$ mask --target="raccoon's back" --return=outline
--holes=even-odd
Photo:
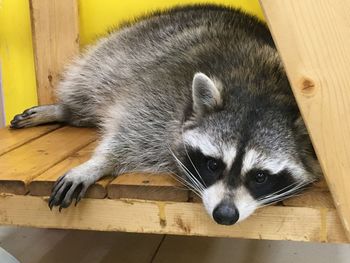
[[[130,105],[137,104],[157,105],[161,102],[167,101],[167,110],[176,111],[169,115],[173,118],[181,118],[181,114],[191,101],[191,83],[194,73],[201,71],[224,80],[231,69],[243,65],[248,68],[254,67],[255,59],[247,59],[263,54],[262,50],[267,50],[265,56],[274,51],[272,39],[266,26],[253,17],[234,9],[209,5],[177,8],[143,17],[132,23],[126,24],[113,33],[99,41],[96,45],[92,47],[68,69],[58,89],[59,100],[76,114],[80,116],[90,116],[92,122],[98,122],[102,112],[105,112],[106,106],[127,101]]]

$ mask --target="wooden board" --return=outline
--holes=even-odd
[[[1,155],[26,143],[27,142],[37,138],[50,132],[58,128],[60,126],[53,124],[55,125],[50,125],[35,127],[24,129],[17,129],[15,130],[7,128],[3,129],[0,129],[0,155]]]
[[[87,129],[68,127],[63,127],[45,135],[39,138],[11,151],[4,155],[0,156],[0,192],[23,194],[27,193],[26,184],[28,183],[37,176],[64,159],[82,148],[96,139],[96,131],[93,129]]]
[[[328,187],[324,179],[323,179],[318,182],[315,183],[311,186],[305,191],[291,198],[282,201],[283,205],[287,206],[302,207],[309,207],[326,208],[330,208],[334,209],[335,207],[331,194],[329,191]]]
[[[119,176],[108,185],[108,197],[114,199],[126,198],[139,199],[155,200],[164,201],[187,201],[189,197],[189,190],[185,188],[168,174],[157,174],[135,173],[131,173],[129,174],[124,174]]]
[[[350,69],[349,65],[350,57],[350,21],[349,17],[350,1],[342,0],[337,1],[329,0],[305,0],[301,1],[287,0],[261,0],[265,15],[282,58],[295,95],[310,134],[323,170],[348,237],[350,238],[350,133]]]
[[[31,195],[38,196],[46,196],[50,195],[53,185],[57,179],[69,170],[74,167],[88,160],[90,157],[98,142],[93,142],[88,145],[79,151],[75,153],[70,156],[47,170],[42,174],[32,180],[29,184],[28,188]],[[90,187],[87,192],[85,196],[91,198],[103,198],[107,196],[106,185],[114,178],[108,177],[109,178],[102,179],[95,184]]]
[[[295,208],[274,206],[261,209],[246,221],[234,226],[224,226],[214,223],[206,213],[202,205],[193,203],[151,201],[131,200],[87,199],[82,200],[77,207],[72,207],[64,210],[60,213],[56,210],[50,211],[47,206],[47,198],[27,196],[0,195],[0,224],[6,224],[35,227],[50,228],[81,229],[105,231],[114,231],[169,234],[246,238],[259,239],[307,241],[324,242],[347,242],[343,228],[334,209],[323,209],[296,207]]]
[[[31,16],[33,40],[35,64],[36,68],[36,75],[39,104],[50,104],[55,101],[54,88],[57,83],[60,74],[65,64],[71,60],[74,56],[78,54],[79,46],[78,6],[76,0],[52,0],[48,1],[38,0],[30,0]]]

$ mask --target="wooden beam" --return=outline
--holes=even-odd
[[[35,227],[111,231],[188,235],[222,237],[232,237],[258,239],[285,240],[328,242],[347,242],[342,226],[334,209],[323,209],[296,207],[271,206],[259,210],[247,220],[235,226],[224,226],[216,224],[205,212],[202,204],[191,203],[132,200],[83,199],[78,206],[65,209],[59,214],[58,209],[50,211],[47,205],[47,198],[42,197],[24,196],[0,195],[0,224],[5,224]]]
[[[65,64],[73,58],[79,52],[79,37],[78,14],[77,0],[30,0],[31,17],[34,52],[38,96],[39,104],[49,104],[54,103],[55,99],[54,90],[59,79],[59,75],[62,71]]]
[[[263,9],[270,28],[285,66],[291,85],[312,140],[320,162],[348,237],[350,238],[350,147],[350,68],[349,64],[350,58],[350,36],[349,32],[350,24],[349,14],[350,8],[350,2],[345,0],[334,1],[330,0],[305,0],[301,1],[287,0],[260,0]]]

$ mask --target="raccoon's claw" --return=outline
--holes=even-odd
[[[10,128],[15,129],[19,129],[21,128],[33,126],[34,122],[33,117],[35,117],[36,112],[35,108],[36,107],[25,110],[23,113],[15,115],[15,116],[10,123]]]
[[[58,179],[55,183],[52,190],[50,198],[48,202],[48,205],[51,210],[55,206],[59,206],[59,213],[64,208],[66,208],[70,206],[74,198],[76,199],[75,206],[85,194],[90,184],[83,181],[81,181],[81,177],[77,176],[73,176],[69,172]]]

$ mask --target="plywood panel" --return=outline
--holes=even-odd
[[[88,129],[68,127],[63,127],[39,138],[11,151],[4,155],[0,156],[0,192],[23,194],[27,192],[26,186],[31,180],[62,160],[71,155],[96,139],[96,131],[93,129]]]
[[[301,1],[285,0],[260,0],[270,28],[282,58],[295,95],[310,134],[323,170],[348,237],[350,237],[350,179],[349,175],[350,167],[350,69],[349,65],[350,57],[350,21],[349,17],[350,7],[350,2],[345,0],[334,1],[330,0],[305,0]]]
[[[79,52],[79,42],[78,9],[77,0],[52,0],[48,1],[38,0],[30,0],[31,15],[33,39],[37,86],[39,104],[52,104],[55,100],[55,96],[54,89],[65,64],[71,60]]]

